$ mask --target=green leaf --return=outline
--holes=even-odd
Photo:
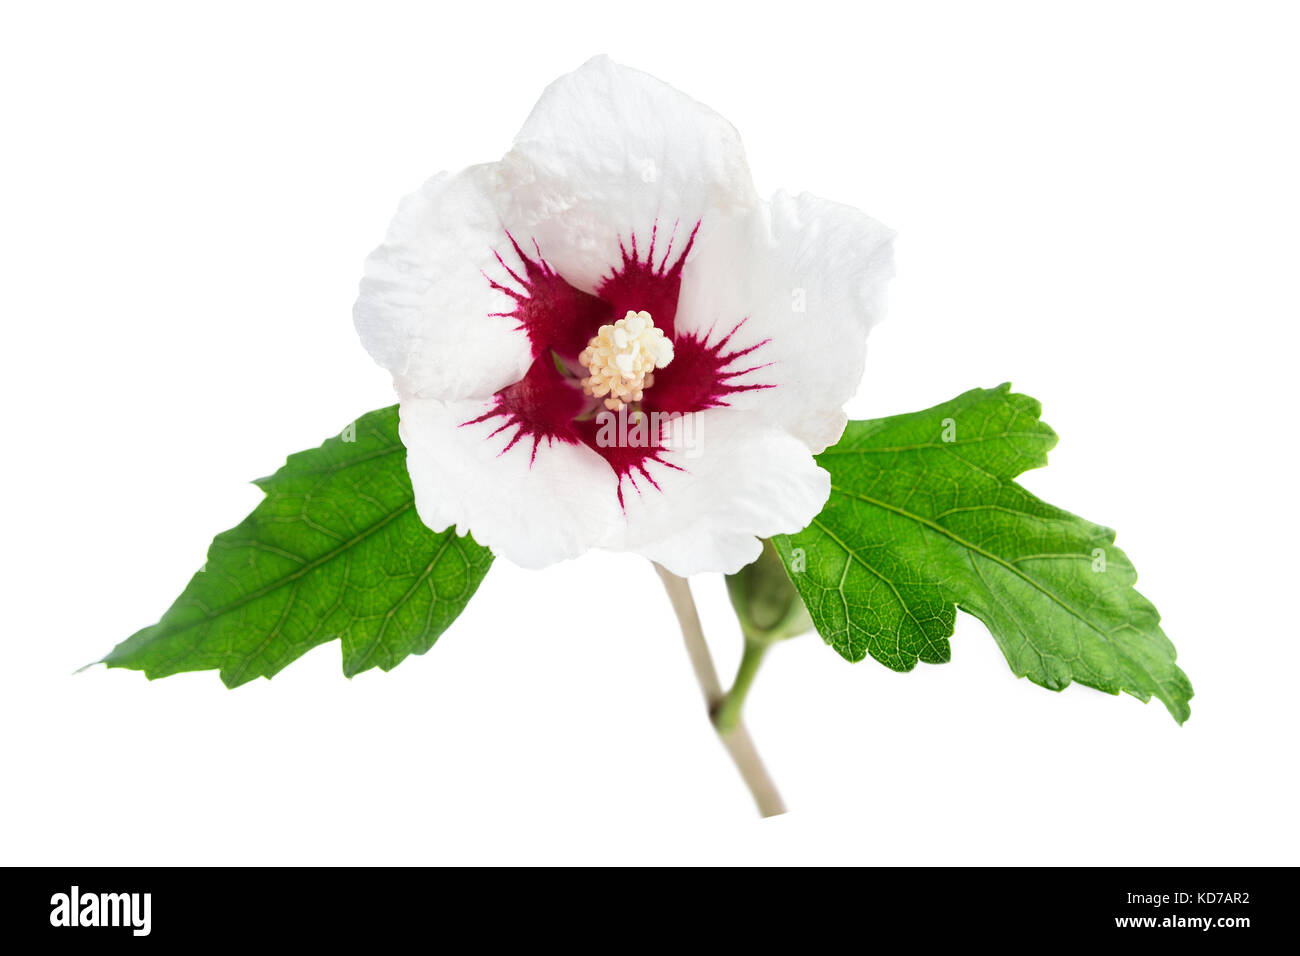
[[[109,666],[141,669],[151,679],[185,671],[217,669],[228,687],[271,675],[319,644],[341,637],[344,674],[350,677],[374,666],[389,670],[410,654],[423,654],[464,609],[492,563],[491,551],[451,530],[436,535],[418,519],[397,426],[397,406],[367,414],[316,449],[293,454],[275,475],[256,482],[268,495],[241,524],[213,539],[206,564],[159,622],[132,635],[101,660]]]
[[[851,662],[869,655],[894,670],[910,670],[917,661],[947,662],[956,606],[986,624],[1016,675],[1057,691],[1074,681],[1114,694],[1122,690],[1144,701],[1157,696],[1181,724],[1190,714],[1191,684],[1175,662],[1176,651],[1159,626],[1159,613],[1133,586],[1137,574],[1125,554],[1114,546],[1114,532],[1044,503],[1011,480],[1023,471],[1043,465],[1057,435],[1039,420],[1039,402],[1003,387],[972,391],[923,412],[849,424],[840,442],[817,458],[833,479],[829,503],[805,531],[773,539],[823,638]]]

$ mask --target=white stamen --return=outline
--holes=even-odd
[[[630,311],[613,325],[602,325],[579,357],[579,363],[591,373],[581,380],[584,394],[599,398],[606,396],[603,404],[611,410],[618,410],[627,402],[641,401],[645,389],[653,384],[653,370],[668,365],[674,356],[673,343],[654,324],[650,313]]]

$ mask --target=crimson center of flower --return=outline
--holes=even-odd
[[[508,279],[484,275],[490,286],[513,300],[514,309],[492,315],[512,319],[529,338],[534,361],[522,379],[495,393],[490,409],[462,426],[498,423],[484,437],[489,440],[503,431],[510,435],[499,455],[508,454],[523,439],[531,439],[530,468],[542,443],[584,446],[605,462],[618,477],[618,496],[621,503],[625,478],[639,491],[637,476],[659,487],[647,466],[684,470],[663,458],[662,428],[672,419],[726,406],[731,394],[774,386],[734,380],[764,367],[740,361],[767,343],[766,338],[739,349],[729,345],[746,318],[738,318],[727,333],[714,337],[713,330],[678,332],[676,322],[682,272],[699,230],[698,223],[674,259],[672,236],[661,256],[656,255],[657,226],[652,231],[648,250],[640,254],[634,233],[619,262],[591,294],[570,284],[547,263],[535,241],[536,259],[525,253],[513,236],[506,234],[520,265],[512,267],[499,252],[494,256]],[[650,428],[609,428],[609,416],[625,416],[654,423]],[[586,375],[574,373],[575,362]]]

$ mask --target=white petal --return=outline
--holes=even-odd
[[[734,408],[761,409],[770,421],[784,426],[818,452],[838,439],[846,420],[841,407],[855,393],[863,375],[867,333],[883,317],[887,282],[893,276],[892,232],[858,210],[804,193],[795,198],[779,192],[761,214],[700,236],[697,260],[685,268],[677,318],[678,332],[713,329],[715,339],[744,319],[727,350],[747,348],[768,341],[736,362],[735,368],[765,366],[735,380],[735,384],[771,384],[775,388],[737,393],[726,398]],[[710,263],[731,262],[730,270],[709,269]]]
[[[532,438],[525,437],[503,454],[514,432],[510,427],[492,436],[503,420],[495,418],[471,425],[462,425],[492,409],[492,401],[445,402],[412,399],[401,403],[400,435],[407,448],[407,463],[421,520],[436,532],[455,525],[460,533],[471,532],[478,542],[525,568],[540,568],[588,551],[609,528],[622,526],[623,518],[617,502],[617,483],[611,468],[587,447],[541,441],[534,460]]]
[[[803,530],[820,511],[829,497],[830,475],[815,464],[806,444],[783,430],[766,424],[759,416],[731,409],[714,409],[673,424],[689,436],[686,450],[668,452],[664,458],[685,470],[678,471],[652,464],[648,467],[659,489],[641,479],[639,495],[625,484],[626,522],[602,546],[634,551],[681,575],[711,571],[733,573],[757,557],[764,537]]]
[[[590,292],[620,259],[619,241],[628,242],[635,231],[640,253],[644,256],[652,228],[658,223],[656,261],[675,227],[678,250],[698,221],[708,222],[752,210],[758,202],[738,132],[717,113],[655,78],[600,56],[548,86],[502,164],[503,218],[512,228],[538,240],[549,262],[573,285]]]
[[[492,252],[510,248],[490,193],[494,167],[481,165],[456,174],[440,174],[403,200],[383,245],[369,256],[353,318],[364,345],[378,363],[391,371],[399,394],[442,399],[484,397],[521,378],[530,363],[530,347],[526,334],[516,329],[514,320],[490,314],[511,312],[515,304],[509,296],[491,287],[484,271],[504,283],[509,280]]]
[[[805,444],[782,430],[765,425],[757,416],[732,410],[714,410],[696,415],[684,449],[664,453],[682,471],[648,463],[654,484],[639,475],[635,485],[624,479],[622,507],[618,500],[618,482],[609,466],[589,447],[542,441],[533,460],[531,439],[524,438],[507,451],[511,429],[492,435],[500,419],[462,426],[493,407],[490,401],[444,403],[427,399],[402,402],[401,429],[420,519],[436,532],[454,526],[520,567],[540,568],[581,554],[594,547],[638,553],[682,575],[711,571],[731,573],[758,557],[760,538],[802,530],[820,510],[829,496],[829,475],[815,464]]]

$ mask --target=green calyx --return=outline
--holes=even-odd
[[[802,599],[791,581],[781,558],[771,540],[764,540],[759,559],[735,573],[725,576],[728,594],[747,642],[768,643],[801,635],[812,630],[814,626]]]

